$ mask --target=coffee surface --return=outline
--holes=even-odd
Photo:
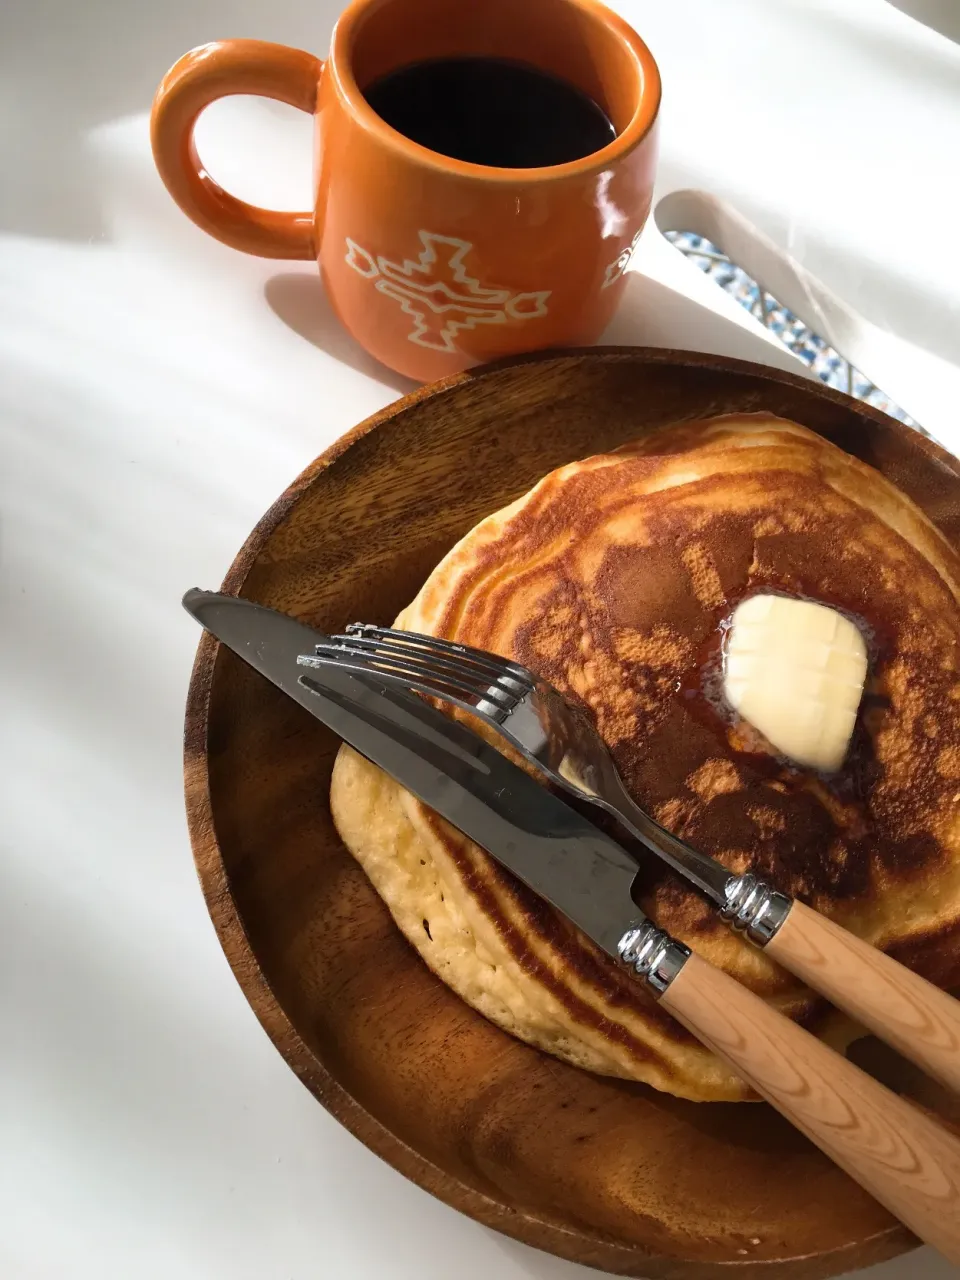
[[[512,168],[532,168],[562,164],[587,156],[611,143],[617,133],[600,106],[573,85],[533,66],[503,59],[471,57],[419,61],[385,74],[363,90],[368,103],[386,123],[418,144],[452,158],[484,166]]]

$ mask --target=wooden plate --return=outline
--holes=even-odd
[[[690,1104],[654,1091],[580,1072],[515,1041],[468,1008],[433,976],[401,937],[373,889],[337,837],[328,808],[328,781],[337,743],[325,729],[239,660],[203,636],[190,688],[186,721],[186,790],[191,836],[204,893],[226,954],[250,1003],[287,1061],[321,1102],[364,1143],[421,1186],[485,1224],[553,1253],[621,1275],[696,1280],[738,1272],[802,1280],[832,1276],[890,1257],[911,1246],[910,1235],[765,1105]],[[890,418],[803,378],[744,362],[661,350],[606,348],[504,363],[424,389],[361,424],[316,461],[262,518],[226,576],[225,588],[333,631],[355,618],[389,624],[450,546],[478,521],[564,462],[622,445],[652,426],[725,412],[765,409],[803,423],[879,468],[912,496],[954,541],[960,541],[960,466],[948,455]]]

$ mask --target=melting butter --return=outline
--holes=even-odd
[[[773,747],[799,764],[828,772],[841,767],[851,740],[867,672],[867,652],[862,633],[848,617],[827,606],[808,601],[763,593],[743,601],[733,613],[726,639],[724,655],[724,694],[734,709],[766,737]]]

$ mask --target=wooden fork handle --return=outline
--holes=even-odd
[[[932,985],[874,947],[799,902],[794,902],[781,926],[764,948],[774,959],[898,1051],[947,1086],[960,1092],[960,1002]]]
[[[690,955],[662,994],[661,1004],[714,1052],[731,1064],[750,1085],[916,1234],[955,1264],[960,1264],[960,1139],[780,1014],[748,990],[695,955]]]

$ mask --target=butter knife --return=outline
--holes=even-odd
[[[238,598],[193,589],[184,596],[184,607],[205,628],[337,734],[493,856],[524,883],[558,909],[613,959],[635,971],[649,993],[706,1045],[731,1065],[751,1086],[921,1238],[960,1264],[960,1140],[671,937],[640,912],[630,896],[637,865],[623,848],[469,730],[421,699],[335,667],[306,671],[296,661],[325,637],[290,617]]]

